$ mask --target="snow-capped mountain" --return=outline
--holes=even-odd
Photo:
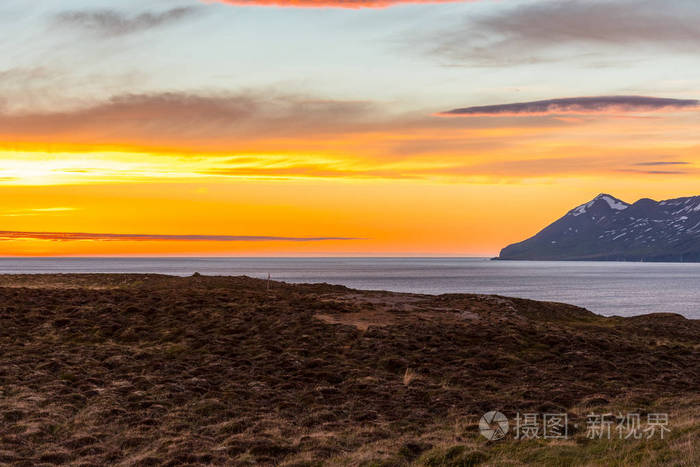
[[[673,199],[658,202],[645,197],[631,205],[608,194],[600,194],[589,202],[575,208],[531,238],[508,246],[502,250],[498,259],[511,260],[596,260],[648,261],[700,262],[700,196]]]

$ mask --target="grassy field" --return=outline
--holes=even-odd
[[[552,465],[700,465],[700,322],[673,315],[650,315],[632,318],[604,318],[570,305],[482,295],[433,296],[359,291],[331,285],[290,285],[238,277],[172,277],[153,275],[48,275],[44,276],[0,276],[0,465],[349,465],[383,466]],[[587,439],[586,417],[590,414],[667,413],[669,433],[649,439]],[[567,414],[569,439],[514,440],[513,419],[516,413]],[[495,409],[509,417],[512,427],[503,440],[490,441],[479,435],[480,416]]]

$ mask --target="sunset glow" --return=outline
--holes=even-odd
[[[501,247],[525,237],[601,191],[632,201],[647,195],[661,199],[698,194],[700,175],[700,71],[695,54],[677,45],[688,38],[674,28],[674,18],[700,19],[700,6],[682,1],[670,8],[678,15],[658,18],[641,43],[633,29],[607,29],[588,38],[584,24],[569,21],[570,35],[521,27],[521,17],[540,14],[549,6],[552,16],[563,15],[561,3],[516,0],[496,2],[313,1],[303,2],[251,1],[127,1],[98,10],[79,0],[43,2],[36,8],[15,0],[0,5],[0,20],[9,52],[0,57],[0,211],[3,232],[114,234],[84,238],[12,234],[0,239],[0,255],[284,255],[495,255]],[[254,241],[223,241],[166,236],[269,237]],[[628,20],[644,26],[655,11],[643,5]],[[623,2],[600,4],[614,18]],[[567,2],[574,13],[583,2]],[[684,69],[682,80],[672,73]],[[294,238],[325,239],[300,242]]]

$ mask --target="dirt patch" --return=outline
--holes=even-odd
[[[462,321],[469,321],[479,319],[477,314],[466,311],[456,314],[457,313],[446,314],[443,312],[432,312],[420,311],[409,314],[394,313],[381,310],[374,310],[372,311],[367,311],[333,314],[317,314],[313,317],[327,324],[336,324],[353,326],[361,331],[366,331],[371,327],[379,327],[392,326],[400,324],[408,324],[414,321],[419,321],[440,320],[446,324]]]
[[[325,314],[317,314],[313,317],[327,324],[339,324],[352,326],[362,331],[366,331],[370,326],[381,327],[394,324],[397,320],[397,316],[390,313],[378,311],[368,311],[364,312],[346,313],[333,315]]]

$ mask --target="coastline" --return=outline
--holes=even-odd
[[[493,261],[519,261],[542,262],[617,262],[622,263],[637,262],[679,264],[685,263],[690,264],[696,264],[700,263],[700,258],[690,261],[676,256],[660,257],[631,257],[628,259],[621,259],[618,257],[574,257],[552,258],[529,258],[521,257],[503,258],[499,256],[489,259]],[[678,258],[676,261],[670,258]]]
[[[469,258],[266,258],[166,258],[59,259],[47,258],[38,260],[0,260],[0,273],[53,273],[144,273],[167,274],[185,277],[197,270],[204,275],[266,277],[290,283],[331,283],[357,289],[431,294],[462,293],[492,294],[574,304],[604,316],[634,316],[659,312],[680,314],[689,318],[700,319],[696,296],[692,291],[696,288],[700,263],[656,263],[497,261]]]

